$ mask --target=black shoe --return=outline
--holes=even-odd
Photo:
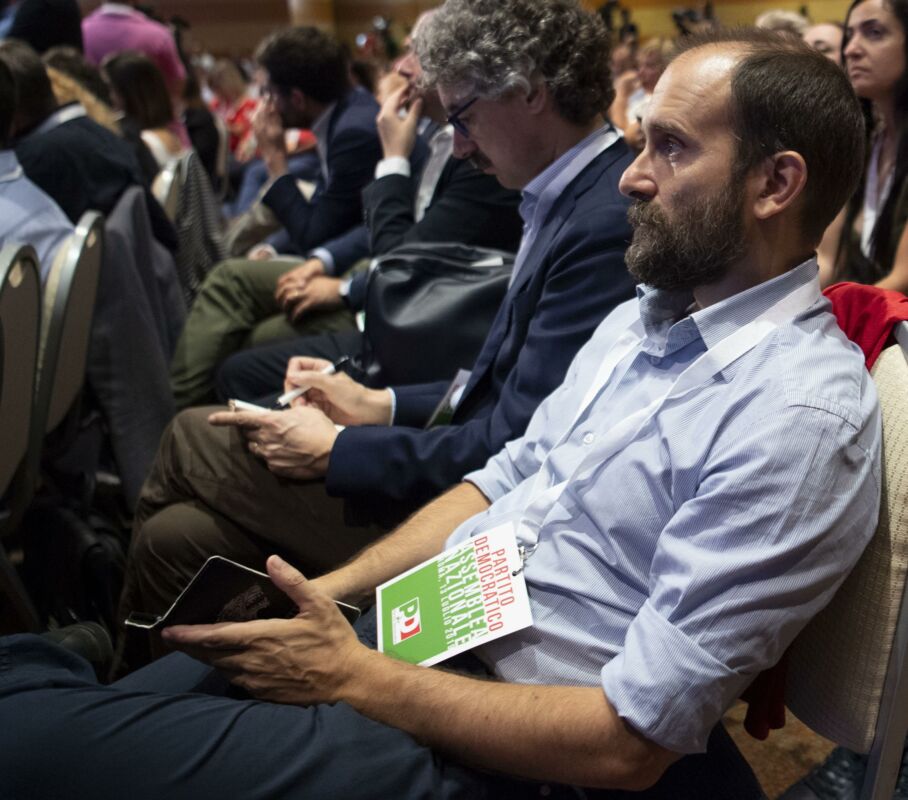
[[[842,747],[837,747],[832,751],[824,762],[816,767],[802,779],[788,788],[777,800],[858,800],[866,768],[867,757],[853,752]]]
[[[104,675],[109,668],[113,657],[113,649],[110,637],[106,630],[99,624],[94,622],[81,622],[43,633],[42,637],[56,643],[62,647],[86,659],[95,669],[97,675]]]

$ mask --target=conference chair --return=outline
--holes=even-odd
[[[186,308],[191,307],[200,286],[213,266],[228,257],[220,205],[212,189],[211,182],[197,154],[190,150],[172,161],[156,178],[153,192],[173,222],[176,229],[179,245],[175,255],[177,272]]]
[[[879,393],[883,423],[882,499],[878,525],[868,548],[829,605],[806,627],[790,649],[786,703],[793,713],[817,733],[854,751],[869,754],[868,766],[860,796],[861,800],[891,800],[895,788],[908,726],[908,596],[905,589],[908,570],[908,323],[901,322],[895,330],[897,343],[883,350],[871,372]]]
[[[162,168],[152,183],[152,194],[164,210],[171,222],[175,222],[177,218],[179,198],[183,182],[185,178],[185,166],[182,157],[175,157]]]
[[[102,214],[89,211],[82,216],[68,247],[61,248],[45,282],[41,328],[35,418],[44,424],[33,426],[33,447],[41,449],[47,434],[59,430],[65,421],[71,426],[78,422],[80,399],[86,376],[87,356],[103,251],[104,221]],[[56,446],[64,448],[72,436],[64,434]]]
[[[38,466],[38,454],[30,447],[32,426],[40,422],[33,417],[40,329],[41,289],[37,256],[30,246],[7,245],[0,252],[0,499],[0,610],[7,621],[15,620],[14,629],[38,630],[38,615],[16,571],[9,559],[3,541],[15,528],[33,494]]]

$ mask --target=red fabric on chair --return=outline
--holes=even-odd
[[[898,292],[850,282],[841,282],[828,287],[823,293],[832,302],[833,311],[841,328],[851,340],[860,346],[865,355],[866,367],[870,369],[890,339],[894,325],[899,322],[908,320],[908,296]]]
[[[859,345],[864,353],[866,367],[870,369],[882,351],[891,341],[894,324],[908,319],[908,297],[902,293],[851,282],[841,282],[828,287],[823,293],[832,303],[832,309],[839,325],[851,341]],[[748,705],[744,723],[745,730],[756,739],[765,740],[771,729],[779,729],[785,725],[785,686],[787,671],[787,653],[776,666],[761,673],[741,696]]]

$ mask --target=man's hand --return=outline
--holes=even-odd
[[[325,274],[325,265],[319,258],[310,258],[298,266],[281,275],[277,283],[274,297],[280,308],[286,311],[298,298],[300,293],[312,279]]]
[[[291,620],[261,620],[244,623],[224,623],[209,625],[177,626],[164,629],[162,636],[171,645],[224,672],[232,682],[261,700],[306,706],[318,703],[334,703],[342,698],[346,685],[358,678],[370,653],[358,640],[353,629],[340,613],[332,599],[295,569],[277,556],[271,556],[267,563],[267,570],[275,584],[297,604],[300,613]]]
[[[256,138],[263,161],[268,169],[269,177],[276,178],[287,173],[287,155],[283,124],[273,98],[269,98],[266,102],[261,103],[252,118],[252,128]]]
[[[247,252],[246,257],[251,260],[258,261],[264,261],[273,259],[278,255],[276,250],[272,245],[265,243],[256,245]]]
[[[391,401],[387,390],[369,389],[342,373],[324,374],[320,371],[332,363],[322,359],[299,356],[289,360],[284,383],[284,392],[303,387],[309,388],[305,394],[294,401],[294,405],[316,406],[335,423],[342,425],[390,425]]]
[[[295,323],[306,313],[311,311],[343,308],[343,299],[340,294],[341,279],[322,276],[318,276],[313,278],[300,289],[295,292],[289,293],[287,302],[283,306],[288,320]]]
[[[216,412],[208,417],[209,423],[219,426],[237,426],[247,441],[250,452],[264,460],[269,470],[281,477],[305,480],[323,477],[327,472],[331,451],[338,434],[334,424],[319,408],[302,406],[280,411],[270,411],[266,413],[234,411]]]
[[[376,119],[377,128],[382,143],[384,158],[396,156],[408,158],[413,150],[423,103],[421,99],[415,99],[410,105],[405,116],[401,119],[400,110],[405,107],[411,89],[408,84],[389,94]]]

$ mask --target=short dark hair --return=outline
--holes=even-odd
[[[602,18],[581,8],[576,0],[448,0],[420,26],[414,45],[428,85],[451,87],[466,94],[497,98],[514,89],[530,90],[534,81],[540,80],[547,86],[561,115],[574,124],[586,124],[597,114],[606,112],[615,96],[609,67],[610,41]]]
[[[339,100],[350,88],[346,51],[336,39],[314,27],[303,26],[286,29],[271,35],[262,42],[256,52],[256,61],[267,71],[270,83],[286,93],[295,88],[318,102],[326,104]]]
[[[0,61],[0,147],[7,148],[11,139],[13,119],[15,114],[17,99],[16,85],[11,71],[6,64]]]
[[[843,70],[803,42],[768,31],[751,28],[737,28],[701,34],[684,39],[679,49],[679,55],[701,47],[727,45],[741,50],[742,56],[733,69],[730,87],[730,122],[737,139],[735,175],[746,174],[768,157],[785,150],[797,151],[806,161],[808,176],[804,191],[803,228],[807,237],[818,242],[826,228],[854,191],[862,173],[864,154],[864,121],[858,100]]]
[[[173,104],[163,75],[153,61],[142,53],[127,50],[109,56],[102,61],[101,69],[121,101],[123,112],[138,125],[141,130],[165,127],[174,121]]]
[[[16,87],[16,114],[19,120],[19,129],[14,133],[18,136],[27,132],[45,120],[58,106],[51,84],[44,65],[37,53],[26,43],[13,39],[0,40],[0,60],[7,66],[13,77]]]

